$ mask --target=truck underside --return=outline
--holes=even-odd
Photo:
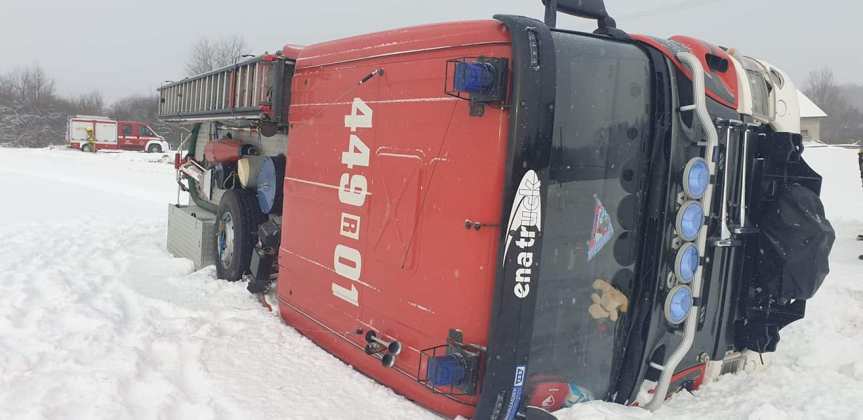
[[[268,55],[163,87],[161,117],[195,125],[176,162],[180,187],[190,192],[194,209],[172,217],[168,248],[206,264],[214,261],[222,278],[248,279],[250,292],[275,294],[284,321],[350,365],[427,408],[448,416],[502,419],[536,415],[595,398],[656,409],[670,392],[697,388],[708,376],[740,369],[743,351],[775,351],[780,328],[804,316],[805,303],[827,275],[827,258],[834,236],[819,200],[821,178],[803,161],[801,136],[769,110],[793,84],[769,79],[772,67],[692,38],[659,39],[625,34],[601,16],[597,35],[554,29],[553,21],[501,15],[492,20],[431,25],[349,38]],[[199,241],[183,248],[190,231]]]

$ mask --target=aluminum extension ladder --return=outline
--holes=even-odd
[[[285,121],[287,110],[291,77],[293,73],[294,61],[281,55],[264,54],[241,62],[175,82],[167,83],[158,89],[160,98],[158,116],[162,121],[183,122],[225,120],[235,120],[240,119],[270,121],[280,124]]]

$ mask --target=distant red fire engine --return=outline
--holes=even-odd
[[[66,142],[69,146],[83,151],[108,150],[131,150],[158,153],[169,151],[170,147],[168,142],[145,123],[137,121],[116,121],[107,117],[79,115],[69,119],[66,134]]]

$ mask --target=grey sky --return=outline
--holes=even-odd
[[[109,101],[131,94],[153,92],[162,81],[180,78],[189,46],[201,36],[241,34],[254,52],[271,51],[286,43],[309,44],[357,34],[412,25],[455,20],[490,18],[495,13],[519,14],[542,18],[541,0],[328,0],[309,1],[287,0],[217,0],[195,1],[171,0],[0,0],[0,72],[39,62],[57,82],[62,94],[76,94],[99,90]],[[739,49],[746,54],[760,57],[789,72],[798,84],[802,84],[810,70],[830,65],[841,82],[863,83],[863,56],[861,50],[863,2],[848,0],[687,0],[604,0],[619,27],[629,32],[665,36],[685,34]],[[569,17],[560,19],[558,26],[591,31],[594,23]]]

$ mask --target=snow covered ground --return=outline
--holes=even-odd
[[[167,203],[177,201],[169,157],[139,153],[99,153],[95,155],[59,149],[0,149],[0,372],[0,419],[118,419],[129,418],[202,419],[435,419],[431,414],[358,373],[313,345],[251,299],[242,285],[217,281],[211,268],[195,273],[187,260],[173,258],[164,250]],[[749,371],[720,379],[692,395],[677,395],[657,413],[603,403],[589,403],[563,412],[563,419],[643,418],[660,419],[863,419],[863,278],[858,254],[863,253],[863,243],[855,241],[856,233],[863,233],[863,198],[853,150],[814,148],[807,151],[807,158],[825,177],[824,197],[837,233],[830,274],[819,294],[810,302],[806,319],[783,330],[778,353],[765,355],[766,366],[753,366]]]

